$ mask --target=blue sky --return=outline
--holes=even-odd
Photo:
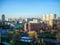
[[[56,16],[60,16],[60,0],[0,0],[0,15],[4,14],[8,17],[41,17],[43,13],[44,14],[48,14],[53,13],[58,15]]]

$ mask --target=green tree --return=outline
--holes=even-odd
[[[60,41],[60,23],[57,23],[57,32],[56,36],[58,41]]]

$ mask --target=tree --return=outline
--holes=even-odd
[[[37,38],[38,37],[36,32],[34,31],[29,31],[28,34],[31,38],[32,37]]]
[[[57,32],[56,36],[58,41],[60,41],[60,23],[57,23]]]
[[[57,33],[56,38],[57,36],[57,41],[59,41],[60,43],[60,33]]]

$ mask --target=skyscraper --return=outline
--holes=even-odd
[[[5,16],[6,15],[2,14],[2,21],[5,21]]]

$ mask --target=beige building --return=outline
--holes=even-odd
[[[53,20],[56,20],[56,14],[46,14],[42,16],[42,21],[46,21],[45,22],[47,21],[49,25],[50,23],[51,27],[55,21]]]

